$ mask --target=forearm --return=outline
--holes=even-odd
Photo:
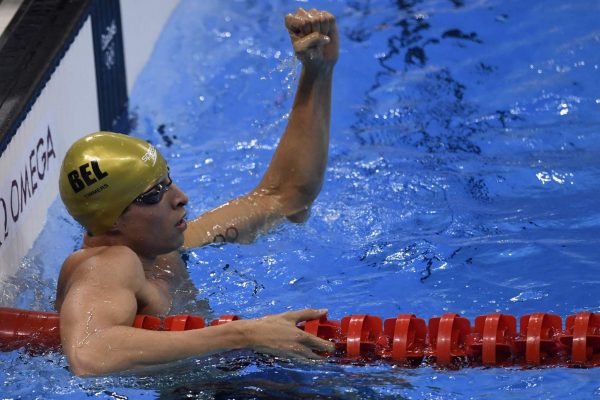
[[[133,370],[181,360],[193,357],[201,357],[228,350],[239,349],[248,346],[246,336],[240,323],[232,323],[224,325],[195,330],[176,332],[155,331],[121,326],[116,326],[98,331],[85,338],[81,343],[72,344],[64,343],[63,346],[73,373],[84,376],[93,375],[102,375],[120,371]]]
[[[278,195],[283,214],[289,216],[306,210],[317,196],[321,188],[327,161],[329,140],[331,105],[331,93],[333,73],[333,65],[319,70],[311,70],[303,68],[287,126],[267,171],[257,190]]]

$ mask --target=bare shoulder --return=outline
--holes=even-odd
[[[61,274],[71,275],[76,274],[103,274],[108,269],[116,274],[120,271],[127,272],[141,268],[141,262],[138,256],[132,250],[125,246],[99,246],[101,247],[85,248],[71,254],[65,261],[61,269]]]
[[[145,279],[142,265],[140,259],[132,250],[125,246],[104,246],[81,249],[71,254],[64,262],[61,268],[57,285],[55,309],[60,310],[64,298],[73,285],[82,285],[93,284],[97,285],[120,284],[136,286]]]

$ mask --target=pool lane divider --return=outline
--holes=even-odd
[[[413,314],[401,314],[394,318],[382,319],[375,315],[359,314],[344,317],[340,320],[329,320],[326,316],[298,324],[298,329],[335,343],[335,351],[331,353],[319,353],[334,362],[353,364],[363,364],[379,361],[392,363],[406,367],[414,367],[427,365],[452,369],[463,367],[509,367],[513,366],[530,367],[561,366],[590,368],[600,366],[600,313],[582,312],[567,316],[564,328],[561,316],[540,312],[520,317],[518,331],[516,316],[496,313],[476,317],[473,326],[469,320],[455,313],[448,313],[429,319],[428,323]],[[10,308],[0,308],[0,351],[12,351],[23,348],[33,354],[41,354],[60,350],[59,313],[32,311]],[[151,330],[180,331],[204,328],[228,323],[240,319],[235,315],[224,315],[208,324],[202,317],[191,315],[173,315],[163,319],[147,315],[137,315],[132,327]]]

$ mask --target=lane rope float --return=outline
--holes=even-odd
[[[408,367],[430,365],[445,368],[488,366],[508,367],[513,366],[545,366],[600,367],[600,313],[582,312],[567,316],[564,327],[562,318],[554,314],[538,312],[520,317],[518,331],[516,316],[496,313],[476,317],[473,326],[469,320],[455,313],[448,313],[429,319],[428,323],[414,314],[401,314],[394,318],[382,319],[378,316],[363,314],[346,316],[339,320],[329,320],[326,316],[299,324],[298,328],[308,333],[333,342],[336,349],[334,353],[320,353],[333,361],[343,363],[366,363],[376,361],[388,362]],[[33,355],[60,350],[59,313],[33,311],[10,308],[0,308],[0,351],[13,351],[23,347]],[[235,315],[224,315],[208,324],[202,317],[191,315],[173,315],[163,319],[147,315],[137,315],[132,327],[152,330],[181,331],[225,324],[241,318]]]

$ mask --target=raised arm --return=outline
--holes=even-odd
[[[122,247],[115,247],[102,250],[95,256],[76,266],[77,270],[66,285],[66,296],[59,302],[61,342],[72,372],[77,375],[101,375],[115,372],[138,369],[234,349],[248,348],[288,358],[304,357],[318,358],[311,350],[333,351],[333,344],[299,330],[295,325],[302,320],[319,318],[324,311],[304,310],[280,314],[254,320],[241,320],[214,327],[180,332],[153,331],[131,327],[139,306],[137,299],[152,295],[152,285],[148,284],[139,260],[132,251]]]
[[[219,207],[190,222],[185,235],[185,247],[195,247],[213,242],[228,241],[248,242],[253,240],[256,234],[285,217],[294,222],[303,222],[308,216],[310,206],[321,190],[328,152],[333,69],[338,57],[339,41],[334,17],[329,12],[314,10],[306,11],[301,8],[295,13],[285,16],[285,24],[289,32],[296,55],[303,63],[297,90],[287,126],[268,168],[259,185],[249,193]]]
[[[286,16],[286,26],[290,34],[294,49],[303,66],[296,94],[286,129],[270,165],[257,190],[269,193],[279,193],[283,215],[289,218],[302,220],[321,188],[327,161],[330,123],[331,95],[333,69],[338,56],[338,37],[334,17],[327,12],[312,10],[308,12],[300,8],[295,15],[290,14]]]

